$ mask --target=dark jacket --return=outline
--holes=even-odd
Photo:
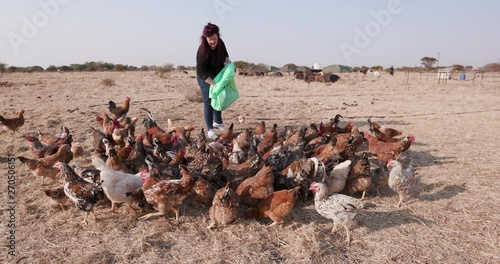
[[[200,76],[204,81],[209,77],[214,79],[221,70],[225,67],[224,63],[227,57],[229,57],[226,47],[222,39],[219,39],[218,45],[216,46],[215,50],[209,49],[208,51],[208,55],[206,58],[201,52],[201,44],[198,49],[196,58],[197,66],[196,65],[197,75]]]

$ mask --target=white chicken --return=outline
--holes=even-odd
[[[328,176],[328,178],[326,174],[322,181],[328,186],[328,190],[327,193],[336,193],[340,192],[345,188],[347,179],[348,178],[352,161],[351,160],[347,160],[335,166]]]
[[[397,205],[398,209],[403,202],[405,195],[409,193],[414,182],[415,178],[415,165],[411,161],[409,165],[405,170],[400,162],[395,160],[388,161],[387,167],[390,171],[389,175],[388,184],[391,189],[398,193],[399,197],[399,201]]]
[[[144,180],[140,177],[140,173],[136,174],[128,174],[120,171],[116,171],[110,168],[103,160],[98,157],[94,157],[92,160],[92,164],[94,165],[96,169],[100,170],[100,177],[103,182],[102,187],[106,195],[112,203],[111,211],[114,212],[115,204],[118,203],[124,203],[128,205],[132,210],[133,197],[126,197],[125,193],[131,192],[138,188],[143,186]]]
[[[357,215],[357,210],[363,209],[369,207],[373,207],[376,205],[360,202],[362,201],[353,197],[341,194],[335,194],[328,195],[326,184],[313,182],[309,189],[315,193],[315,209],[323,217],[333,220],[333,227],[332,231],[333,233],[337,231],[338,225],[342,225],[345,228],[347,236],[347,244],[350,245],[350,232],[348,226],[349,222]]]

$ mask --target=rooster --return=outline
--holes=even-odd
[[[332,194],[328,197],[326,184],[313,182],[309,188],[315,193],[315,209],[321,216],[333,220],[333,226],[332,233],[336,233],[339,224],[345,228],[347,236],[347,244],[350,245],[350,232],[348,226],[349,222],[356,216],[358,210],[376,206],[375,205],[361,202],[360,200],[353,197],[341,194]]]
[[[127,96],[124,101],[122,105],[123,106],[117,107],[116,103],[110,100],[108,103],[109,104],[108,108],[111,113],[117,118],[125,117],[129,110],[130,101],[130,97]]]
[[[4,118],[4,117],[0,115],[0,124],[6,129],[11,130],[15,135],[15,133],[18,129],[24,125],[24,120],[25,122],[24,115],[25,110],[21,110],[18,114],[17,117],[11,118]]]
[[[75,204],[77,208],[81,210],[86,212],[84,219],[81,224],[87,224],[87,219],[89,214],[92,213],[96,221],[98,221],[94,213],[94,204],[103,199],[104,199],[105,195],[103,189],[100,184],[103,182],[96,184],[87,182],[82,178],[76,174],[74,170],[65,163],[61,162],[57,162],[54,167],[60,170],[61,175],[64,181],[64,192]]]
[[[240,198],[236,193],[230,186],[230,182],[227,182],[225,186],[217,191],[213,200],[212,205],[209,210],[209,214],[211,222],[207,228],[210,229],[214,227],[219,225],[226,226],[231,223],[236,219],[239,206],[240,206]]]
[[[414,182],[415,178],[415,166],[411,161],[408,167],[405,170],[400,162],[395,160],[391,160],[387,165],[387,167],[390,171],[389,175],[388,184],[390,188],[398,193],[399,197],[399,201],[397,205],[398,209],[403,202],[405,194],[408,194]]]

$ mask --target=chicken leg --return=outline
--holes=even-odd
[[[145,220],[151,218],[149,217],[159,216],[163,216],[167,214],[167,209],[166,211],[165,205],[161,204],[159,204],[158,207],[158,212],[154,213],[150,213],[144,216],[138,218],[138,220]]]
[[[348,227],[346,226],[348,225],[343,225],[346,231],[347,239],[346,237],[347,245],[350,246],[350,241],[351,243],[350,236],[350,232]]]
[[[361,199],[362,201],[364,199],[366,192],[367,191],[363,191]]]
[[[274,221],[272,222],[272,223],[267,226],[270,227],[277,225],[275,224],[278,224],[278,222]]]
[[[172,209],[175,213],[176,216],[175,219],[177,223],[179,220],[179,209],[176,205],[175,207],[172,207]]]
[[[333,227],[331,232],[334,233],[337,231],[338,231],[338,227],[337,223],[334,222]]]
[[[90,212],[85,212],[84,220],[81,222],[81,225],[86,224],[84,225],[88,224],[87,220],[89,213]]]
[[[404,199],[404,195],[403,194],[399,194],[399,201],[397,205],[398,209],[399,208],[401,204],[402,204]]]

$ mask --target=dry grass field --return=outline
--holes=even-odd
[[[0,87],[0,115],[13,116],[21,109],[25,109],[26,123],[14,137],[10,131],[0,130],[1,167],[0,192],[2,198],[0,216],[1,251],[0,263],[349,263],[500,263],[500,182],[499,178],[500,156],[497,148],[500,144],[500,83],[449,80],[446,85],[438,85],[435,74],[411,74],[409,86],[404,84],[404,74],[396,72],[395,78],[384,74],[375,80],[371,75],[341,74],[342,80],[333,84],[295,82],[292,77],[235,77],[241,96],[236,103],[222,114],[226,124],[234,122],[236,130],[255,126],[261,119],[271,124],[299,126],[327,120],[338,113],[344,116],[343,122],[352,120],[364,131],[368,130],[367,117],[381,124],[387,124],[416,136],[416,141],[403,156],[403,165],[412,158],[418,166],[418,178],[412,199],[397,209],[397,194],[386,187],[381,190],[382,198],[372,191],[366,200],[378,206],[359,213],[352,225],[352,246],[346,246],[344,230],[331,235],[332,222],[322,217],[315,211],[313,201],[298,201],[283,226],[267,227],[268,221],[241,219],[226,228],[213,231],[206,229],[208,208],[182,204],[180,224],[173,224],[173,214],[140,222],[123,205],[114,213],[110,213],[110,203],[102,203],[97,206],[96,215],[101,220],[97,223],[90,217],[88,225],[78,228],[84,214],[72,205],[63,209],[50,205],[42,189],[60,186],[59,182],[47,180],[44,187],[20,162],[16,161],[16,257],[7,256],[7,222],[10,216],[7,207],[7,154],[32,157],[24,135],[38,131],[56,133],[61,125],[69,127],[75,141],[81,142],[88,157],[92,149],[91,127],[97,127],[94,116],[107,110],[107,101],[122,102],[126,95],[131,97],[130,116],[145,117],[138,107],[145,107],[154,113],[160,126],[166,127],[168,117],[176,124],[194,124],[197,131],[204,126],[201,103],[187,101],[191,89],[199,89],[192,74],[174,73],[167,78],[160,78],[152,72],[101,72],[97,73],[60,73],[4,74],[0,81],[11,85]],[[247,122],[240,126],[237,121],[237,115],[245,115]],[[115,85],[105,85],[104,79],[112,79]],[[138,132],[145,129],[139,123]],[[79,161],[88,165],[89,159]]]

